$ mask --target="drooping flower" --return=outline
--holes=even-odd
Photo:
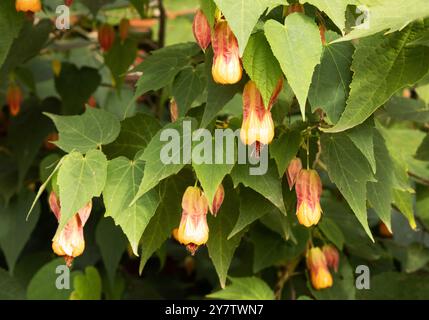
[[[66,6],[70,7],[73,3],[73,0],[65,0],[64,2]]]
[[[121,41],[123,42],[127,39],[129,34],[130,22],[128,19],[124,18],[120,21],[119,29],[119,33]]]
[[[201,49],[205,51],[207,49],[211,42],[211,30],[210,25],[205,15],[202,10],[198,10],[195,15],[193,23],[193,33],[195,38]]]
[[[217,23],[212,39],[212,43],[214,55],[212,70],[212,74],[214,81],[220,84],[234,84],[240,81],[242,77],[242,68],[239,53],[238,41],[229,26],[227,22],[223,20]]]
[[[328,267],[333,269],[336,272],[338,272],[339,260],[340,259],[338,250],[332,245],[324,245],[322,248],[323,253],[325,257],[327,264]]]
[[[22,92],[20,88],[17,84],[11,83],[8,88],[6,97],[10,114],[13,116],[17,116],[19,113],[21,108],[22,100]]]
[[[281,90],[284,81],[281,79],[271,98],[269,108],[265,108],[263,100],[259,90],[253,81],[249,81],[246,85],[243,92],[243,121],[240,133],[242,144],[251,145],[256,142],[263,144],[270,144],[274,137],[274,124],[270,110],[275,102]]]
[[[224,200],[225,192],[224,188],[222,184],[220,184],[215,194],[212,205],[211,210],[212,215],[216,217],[219,210]]]
[[[106,23],[102,25],[101,25],[98,31],[98,38],[101,49],[105,52],[109,51],[113,45],[115,38],[115,32],[112,26]]]
[[[205,244],[208,239],[208,235],[209,231],[207,223],[208,203],[206,198],[199,187],[188,187],[183,196],[182,201],[182,216],[179,227],[175,236],[176,239],[182,244],[186,246],[189,251],[194,255],[199,246]]]
[[[16,0],[15,5],[16,11],[21,12],[19,11],[26,12],[31,12],[35,13],[41,11],[41,1],[39,0]]]
[[[92,108],[96,108],[97,106],[97,102],[94,96],[92,95],[91,95],[87,102],[87,105]]]
[[[307,263],[307,267],[310,273],[310,277],[312,285],[314,289],[319,290],[331,287],[333,284],[333,279],[331,274],[329,271],[325,257],[321,249],[317,247],[314,247],[308,250],[307,255],[306,261]]]
[[[53,150],[57,148],[57,147],[53,142],[57,141],[59,138],[59,136],[57,132],[53,132],[48,135],[44,141],[43,145],[46,150]]]
[[[292,159],[288,167],[287,172],[287,178],[290,190],[293,188],[300,173],[302,169],[302,163],[300,158],[294,157],[296,158]]]
[[[322,210],[320,204],[320,199],[322,191],[322,184],[320,178],[316,170],[311,170],[303,169],[298,176],[295,187],[297,198],[297,212],[296,212],[299,223],[307,227],[310,227],[317,224],[321,217]]]
[[[62,230],[55,235],[52,241],[52,248],[55,253],[60,256],[63,256],[68,266],[71,266],[73,259],[81,255],[85,248],[85,243],[83,231],[83,228],[88,219],[92,209],[92,200],[86,206],[82,208],[70,219]],[[59,200],[55,193],[51,192],[49,199],[49,206],[59,222],[61,217],[61,209]]]

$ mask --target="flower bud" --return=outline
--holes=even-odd
[[[243,121],[240,133],[240,137],[243,144],[251,145],[256,142],[267,144],[271,143],[274,137],[274,123],[271,114],[270,109],[265,109],[262,97],[254,82],[250,80],[246,85],[243,92]]]
[[[216,25],[212,41],[212,43],[214,54],[212,70],[212,74],[214,81],[220,84],[234,84],[240,81],[242,77],[242,68],[239,53],[239,49],[237,40],[234,34],[233,34],[226,21],[221,21]]]
[[[380,236],[384,237],[385,238],[392,238],[393,236],[393,234],[391,232],[383,222],[380,222],[378,226]]]
[[[19,86],[15,84],[10,84],[7,90],[7,95],[6,97],[9,109],[9,111],[12,116],[16,116],[19,114],[21,106],[22,100],[22,92]]]
[[[39,0],[16,0],[15,5],[16,11],[21,12],[19,11],[26,12],[31,12],[35,13],[41,11],[41,1]]]
[[[215,194],[215,196],[213,200],[211,211],[212,215],[216,217],[219,210],[224,200],[225,193],[224,188],[222,184],[220,184]]]
[[[292,159],[288,167],[287,172],[287,178],[290,190],[293,188],[300,173],[302,169],[302,163],[300,158],[294,157],[296,158]]]
[[[193,23],[193,33],[195,38],[201,49],[205,51],[210,44],[211,42],[211,29],[208,21],[202,10],[198,10],[196,14],[195,15]]]
[[[44,143],[43,145],[46,150],[53,150],[57,147],[53,142],[58,140],[59,138],[58,133],[54,132],[48,135],[44,141]]]
[[[61,61],[60,61],[56,59],[55,59],[53,60],[52,61],[52,69],[55,76],[58,77],[60,75],[61,71],[62,65]]]
[[[336,272],[338,272],[339,258],[339,253],[337,249],[332,245],[324,245],[322,248],[323,253],[325,257],[326,261],[328,267],[333,269]]]
[[[98,31],[98,38],[101,49],[106,52],[110,50],[113,45],[115,38],[115,32],[112,26],[108,24],[102,24]]]
[[[87,105],[92,108],[96,108],[97,104],[97,102],[94,96],[90,96],[90,97],[87,102]]]
[[[85,248],[85,243],[83,231],[84,226],[89,217],[92,207],[92,200],[86,206],[82,208],[70,219],[62,230],[53,237],[52,248],[55,253],[60,256],[64,256],[66,263],[70,267],[74,258],[80,256],[83,252]],[[49,199],[49,206],[59,222],[61,218],[61,209],[59,200],[55,193],[51,192]]]
[[[333,284],[333,280],[332,276],[329,271],[325,257],[321,249],[316,247],[310,249],[307,253],[307,268],[309,269],[311,282],[313,287],[317,290],[319,290],[331,287]]]
[[[319,221],[321,217],[322,210],[320,204],[320,199],[322,191],[322,184],[319,176],[316,170],[309,170],[303,169],[298,176],[295,187],[297,198],[297,216],[299,223],[307,227],[311,227],[312,225],[316,225]]]
[[[120,21],[119,30],[120,38],[123,43],[128,37],[130,25],[130,21],[128,19],[124,18]]]
[[[206,198],[198,187],[188,187],[183,196],[182,201],[182,218],[179,227],[175,236],[179,242],[187,246],[188,249],[193,255],[198,247],[206,243],[208,239],[208,235],[209,231],[206,218],[208,210],[208,203]],[[173,235],[174,237],[174,230]]]
[[[73,4],[73,0],[65,0],[64,3],[65,5],[69,7]]]
[[[179,116],[178,111],[178,107],[177,103],[173,97],[170,102],[170,114],[171,122],[176,122]]]

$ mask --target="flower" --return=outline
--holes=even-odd
[[[378,224],[378,229],[380,236],[381,236],[385,238],[392,238],[393,236],[393,234],[392,233],[384,223],[380,221],[379,226]]]
[[[64,228],[55,234],[52,244],[52,248],[55,253],[60,256],[64,256],[67,265],[70,266],[74,258],[80,256],[83,252],[85,248],[85,243],[83,231],[84,226],[89,217],[92,207],[92,200],[87,205],[79,210],[67,223]],[[61,217],[61,209],[59,200],[54,191],[50,193],[49,200],[49,204],[51,209],[59,222]]]
[[[263,144],[267,144],[271,143],[274,137],[274,123],[270,111],[278,96],[283,85],[283,80],[280,79],[270,101],[268,108],[265,108],[261,94],[253,81],[249,81],[246,85],[243,92],[243,121],[240,133],[240,137],[243,144],[251,145],[256,142]]]
[[[16,0],[15,5],[16,11],[21,12],[19,11],[26,12],[31,12],[35,13],[39,11],[41,11],[41,1],[39,0]]]
[[[112,26],[108,24],[102,24],[98,31],[98,38],[101,49],[106,52],[110,50],[113,45],[115,38],[115,32]]]
[[[208,236],[209,230],[206,217],[208,212],[208,203],[206,198],[199,187],[188,187],[183,196],[182,201],[182,216],[179,227],[176,234],[172,233],[181,244],[186,245],[188,250],[194,255],[199,246],[205,244],[208,240]]]
[[[193,23],[193,33],[196,40],[202,50],[206,50],[209,45],[210,45],[211,41],[211,29],[208,21],[202,10],[198,10],[196,14],[195,15]]]
[[[7,94],[6,97],[9,109],[10,114],[13,116],[17,116],[19,113],[21,108],[22,98],[22,92],[19,86],[15,84],[10,84],[7,90]]]
[[[212,74],[214,81],[220,84],[234,84],[240,81],[242,77],[242,68],[239,53],[238,41],[229,27],[227,22],[223,20],[217,23],[212,39],[212,43],[214,54],[212,70]]]
[[[171,122],[176,122],[179,116],[178,106],[176,101],[173,97],[170,102],[170,106],[169,111],[170,109],[170,114]]]
[[[70,7],[73,3],[73,0],[65,0],[64,2],[66,6]]]
[[[216,217],[219,210],[224,200],[225,193],[224,188],[222,184],[220,184],[215,194],[215,196],[213,200],[212,206],[210,212],[211,210],[212,215]]]
[[[287,171],[287,178],[290,190],[293,188],[300,173],[302,169],[302,163],[300,159],[301,158],[294,157],[289,164]]]
[[[325,257],[327,264],[327,266],[333,269],[334,269],[335,272],[338,272],[339,258],[339,253],[337,249],[332,245],[324,245],[322,248],[323,253]]]
[[[312,225],[316,225],[319,221],[321,217],[322,210],[320,204],[320,199],[322,191],[322,184],[319,176],[316,170],[309,170],[303,169],[298,176],[295,187],[297,198],[297,215],[299,223],[307,227],[311,227]]]
[[[316,247],[310,249],[307,253],[307,268],[309,269],[311,282],[313,287],[317,290],[319,290],[331,287],[333,284],[333,280],[332,276],[329,271],[325,257],[321,249]]]
[[[124,18],[120,21],[119,29],[119,33],[121,41],[124,42],[128,37],[130,25],[130,21],[128,19]]]

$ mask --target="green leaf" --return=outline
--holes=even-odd
[[[270,212],[274,212],[278,209],[264,197],[256,192],[249,188],[240,188],[240,198],[239,200],[240,204],[239,215],[233,229],[227,238],[229,239],[236,235],[252,223]]]
[[[396,0],[393,5],[391,0],[379,0],[375,1],[371,0],[359,0],[360,4],[364,5],[361,16],[364,20],[362,25],[355,27],[352,31],[342,38],[341,38],[336,41],[345,41],[365,37],[384,31],[390,33],[399,30],[401,30],[413,21],[429,16],[429,3],[425,0],[414,0],[411,7],[409,0]],[[368,11],[366,18],[365,15],[366,9]]]
[[[8,130],[8,143],[13,151],[19,171],[19,184],[24,180],[46,137],[55,130],[53,124],[46,117],[42,115],[42,111],[48,111],[52,112],[59,109],[60,103],[57,99],[52,98],[48,98],[40,104],[36,101],[32,99],[25,103],[23,107],[28,107],[26,111],[21,113],[15,118],[13,120]]]
[[[250,235],[251,235],[250,240],[253,244],[254,248],[253,267],[253,272],[256,273],[268,267],[275,265],[279,263],[283,264],[287,262],[290,262],[304,253],[309,237],[308,229],[299,225],[294,229],[297,239],[296,243],[290,240],[286,241],[278,234],[270,231],[263,227],[258,226],[258,228],[252,229]]]
[[[246,48],[247,43],[252,32],[260,17],[268,7],[272,4],[273,0],[254,0],[250,6],[247,0],[214,0],[215,2],[226,18],[231,29],[238,41],[240,53],[240,56],[242,56]]]
[[[265,25],[265,34],[270,44],[274,54],[278,60],[285,75],[299,102],[303,119],[305,119],[305,113],[306,101],[312,80],[315,67],[319,64],[322,56],[322,45],[319,30],[313,19],[297,12],[286,17],[284,25],[274,20],[269,20]]]
[[[100,196],[105,185],[107,173],[107,160],[104,154],[98,150],[91,150],[84,156],[78,152],[73,152],[65,156],[59,170],[57,182],[60,192],[59,196],[61,205],[61,217],[58,230],[60,232],[69,220],[94,197]]]
[[[135,70],[143,72],[143,74],[138,81],[134,100],[138,97],[150,91],[160,89],[170,84],[179,72],[188,65],[192,57],[196,55],[200,52],[200,49],[196,43],[184,43],[163,48],[152,52],[152,54],[143,61]]]
[[[0,220],[4,230],[0,234],[0,246],[5,256],[9,269],[10,274],[13,274],[16,262],[29,239],[32,232],[36,226],[39,219],[40,210],[40,206],[38,203],[35,207],[35,212],[31,218],[27,221],[26,220],[27,211],[30,207],[35,195],[24,187],[21,192],[6,206],[4,203],[0,203]]]
[[[213,28],[215,23],[215,14],[217,6],[216,5],[213,0],[199,0],[200,7],[209,22],[209,24],[213,30]]]
[[[391,34],[387,36],[378,35],[368,38],[362,39],[357,46],[354,56],[352,67],[354,74],[349,97],[345,110],[337,124],[333,127],[324,131],[331,132],[340,132],[353,127],[365,121],[370,115],[387,101],[395,92],[404,87],[412,85],[421,79],[429,70],[429,47],[407,47],[407,44],[415,39],[418,34],[424,27],[422,23],[416,23],[402,31]]]
[[[316,7],[321,11],[325,12],[329,17],[333,21],[343,34],[345,30],[346,16],[345,18],[347,6],[350,4],[356,4],[356,0],[299,0],[300,4],[309,3]]]
[[[114,83],[116,88],[120,89],[124,80],[126,73],[135,60],[137,53],[137,43],[132,39],[127,39],[123,41],[117,36],[115,41],[112,47],[105,55],[105,63],[110,70],[114,79]]]
[[[348,42],[341,43],[329,44],[324,47],[323,55],[320,65],[316,66],[308,97],[313,112],[320,108],[325,112],[330,123],[335,123],[339,120],[341,115],[344,110],[347,98],[349,94],[349,86],[352,80],[352,73],[350,69],[352,64],[352,57],[354,50],[354,46]],[[339,37],[334,33],[329,31],[326,34],[327,39],[331,39]]]
[[[248,75],[256,84],[260,92],[264,102],[265,107],[268,108],[272,96],[279,81],[283,76],[280,66],[277,60],[274,56],[267,40],[263,32],[257,32],[251,36],[243,56],[243,65]]]
[[[225,184],[225,198],[220,210],[216,218],[210,215],[208,216],[209,234],[209,239],[207,243],[208,252],[214,266],[218,275],[221,287],[224,289],[228,271],[235,252],[239,245],[244,232],[239,233],[230,238],[229,236],[237,219],[238,213],[238,206],[239,200],[236,193],[232,188],[231,183]]]
[[[207,87],[207,102],[204,111],[203,117],[201,121],[200,127],[203,128],[207,127],[210,123],[216,116],[224,107],[229,102],[233,99],[235,95],[239,92],[241,93],[244,86],[244,78],[239,83],[232,85],[221,85],[214,82],[212,75],[213,51],[208,49],[206,53],[205,63],[206,67]]]
[[[392,160],[390,156],[384,140],[380,133],[376,132],[374,139],[374,147],[377,169],[375,177],[378,182],[368,182],[367,189],[368,200],[370,204],[374,209],[377,214],[390,231],[391,229],[391,214],[392,210],[391,205],[393,201],[393,191],[394,169]]]
[[[62,99],[63,105],[63,113],[69,115],[81,113],[84,109],[85,104],[100,85],[101,81],[101,77],[97,69],[91,68],[86,66],[79,68],[75,65],[63,62],[61,66],[61,71],[58,77],[55,78],[55,87]]]
[[[66,266],[63,258],[57,258],[42,266],[32,278],[27,288],[27,299],[32,300],[67,300],[72,292],[72,289],[66,287],[67,281],[70,281],[68,286],[71,286],[74,277],[76,273],[72,272],[68,274],[69,270]],[[57,281],[62,285],[61,289],[57,288]]]
[[[90,11],[94,17],[95,18],[96,17],[99,10],[104,6],[114,2],[114,0],[80,0]]]
[[[55,144],[66,152],[78,151],[84,153],[90,150],[112,142],[118,137],[120,130],[120,124],[118,119],[112,114],[100,109],[91,108],[87,108],[83,115],[71,116],[62,116],[46,113],[46,114],[55,124],[59,132],[59,140]]]
[[[201,184],[210,207],[211,208],[216,191],[226,175],[230,173],[234,166],[236,159],[228,159],[228,157],[223,157],[223,159],[217,159],[217,155],[216,152],[223,151],[223,155],[227,155],[231,150],[227,150],[228,145],[225,141],[227,141],[232,137],[225,131],[225,140],[216,139],[212,140],[212,144],[213,148],[211,149],[212,155],[206,159],[211,159],[211,163],[206,163],[205,162],[200,163],[196,161],[194,156],[192,165],[197,177]],[[198,144],[198,142],[194,142],[194,151]],[[233,148],[234,146],[233,152],[235,149],[235,142]],[[221,160],[223,161],[216,161]]]
[[[117,269],[122,256],[127,247],[128,242],[121,229],[115,226],[112,219],[101,219],[98,223],[95,232],[96,243],[100,249],[102,259],[111,285],[115,283]]]
[[[161,193],[161,199],[160,204],[155,214],[150,221],[143,234],[141,241],[142,247],[140,265],[140,273],[142,272],[147,261],[155,251],[159,249],[164,242],[170,237],[173,230],[179,226],[182,210],[181,203],[183,194],[188,186],[193,185],[194,181],[190,175],[182,173],[168,179],[161,183],[160,189]]]
[[[0,28],[2,31],[2,36],[0,40],[0,68],[6,58],[10,48],[14,40],[18,35],[21,28],[23,24],[23,15],[17,12],[14,5],[13,1],[2,1],[0,4]]]
[[[424,101],[424,102],[428,107],[429,103],[429,84],[425,84],[425,85],[420,86],[415,89],[420,99]],[[429,30],[428,32],[428,39],[429,37]]]
[[[110,216],[114,219],[116,224],[120,226],[129,240],[131,244],[134,254],[138,256],[138,246],[143,233],[150,220],[155,213],[160,201],[159,191],[154,189],[147,193],[131,206],[129,205],[137,193],[140,182],[143,177],[144,164],[141,160],[131,161],[124,157],[120,157],[108,162],[106,184],[103,193],[103,197],[106,208],[105,216]]]
[[[369,120],[362,124],[347,131],[346,133],[355,145],[367,159],[371,167],[373,172],[375,173],[377,168],[374,147],[374,133],[375,133],[373,121]]]
[[[415,231],[417,227],[414,215],[413,199],[412,194],[406,191],[398,190],[393,190],[393,202],[394,204],[403,215],[408,219],[410,226]],[[418,213],[418,209],[416,209],[417,211]]]
[[[162,180],[174,174],[177,174],[185,165],[190,163],[191,157],[186,150],[191,150],[192,129],[197,125],[195,119],[189,118],[184,119],[167,125],[154,136],[145,150],[139,159],[146,162],[143,178],[140,185],[139,190],[133,202],[157,185]],[[164,135],[164,141],[169,141],[166,143],[161,140],[161,135]]]
[[[413,121],[419,123],[424,123],[429,122],[429,110],[423,101],[408,98],[400,97],[392,97],[386,104],[384,107],[386,112],[388,116],[394,120],[399,121]]]
[[[279,180],[275,165],[271,160],[268,165],[268,170],[266,174],[262,175],[251,175],[249,171],[251,167],[248,165],[243,165],[237,164],[232,171],[231,174],[234,183],[234,187],[236,187],[241,183],[245,186],[250,188],[256,191],[272,202],[282,213],[286,215],[286,211],[283,200],[281,181]]]
[[[102,290],[101,278],[96,268],[91,266],[85,268],[85,273],[79,273],[75,276],[73,281],[74,285],[74,290],[70,296],[70,300],[101,300],[101,288]]]
[[[273,142],[270,146],[270,155],[275,161],[277,165],[279,176],[282,177],[286,171],[288,167],[290,162],[297,154],[299,150],[302,140],[300,131],[294,130],[292,131],[288,131],[275,140]]]
[[[172,93],[178,105],[179,117],[185,116],[187,112],[192,106],[194,102],[203,92],[205,88],[206,84],[204,69],[204,65],[200,65],[196,68],[190,67],[186,67],[178,74],[173,83]]]
[[[125,156],[129,159],[133,159],[138,152],[143,151],[155,135],[161,128],[159,121],[152,116],[141,113],[138,113],[133,117],[125,119],[121,123],[121,130],[118,137],[114,142],[103,147],[103,151],[109,158],[113,158],[121,156]]]
[[[396,272],[386,272],[374,275],[371,279],[371,290],[357,290],[357,299],[368,300],[373,300],[382,299],[387,300],[391,299],[398,300],[425,300],[429,299],[429,276],[422,274],[410,274],[412,275]]]
[[[327,217],[323,217],[321,221],[318,225],[318,226],[326,237],[340,250],[342,251],[343,250],[344,242],[344,236],[341,230],[338,226],[334,220]]]
[[[5,300],[21,300],[25,299],[25,290],[21,283],[17,279],[13,277],[6,271],[0,268],[0,299]]]
[[[234,300],[274,300],[274,294],[270,287],[262,280],[258,278],[254,277],[242,278],[234,278],[230,277],[231,284],[224,289],[220,291],[212,293],[206,296],[209,298],[217,299]]]
[[[429,135],[427,135],[419,147],[417,151],[416,158],[420,160],[427,161],[429,161]]]
[[[342,194],[347,201],[370,238],[373,239],[367,220],[367,210],[366,206],[367,192],[366,183],[372,179],[372,171],[367,160],[361,152],[354,145],[348,136],[341,134],[326,134],[321,137],[322,156],[324,163],[327,165],[329,177],[333,183],[335,183]]]

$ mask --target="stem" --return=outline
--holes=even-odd
[[[309,164],[309,159],[310,157],[309,158],[310,149],[309,151],[310,147],[309,142],[310,135],[307,135],[307,143],[306,147],[307,163],[307,169],[308,171],[310,167]]]
[[[282,292],[285,285],[289,279],[293,276],[295,268],[296,268],[301,258],[297,258],[297,259],[293,261],[286,265],[283,265],[279,273],[277,284],[276,283],[275,296],[276,300],[280,300],[282,296]]]
[[[165,43],[166,27],[166,11],[162,0],[158,0],[158,5],[160,13],[159,20],[160,25],[159,29],[158,38],[158,44],[159,48],[160,48],[164,47]]]

